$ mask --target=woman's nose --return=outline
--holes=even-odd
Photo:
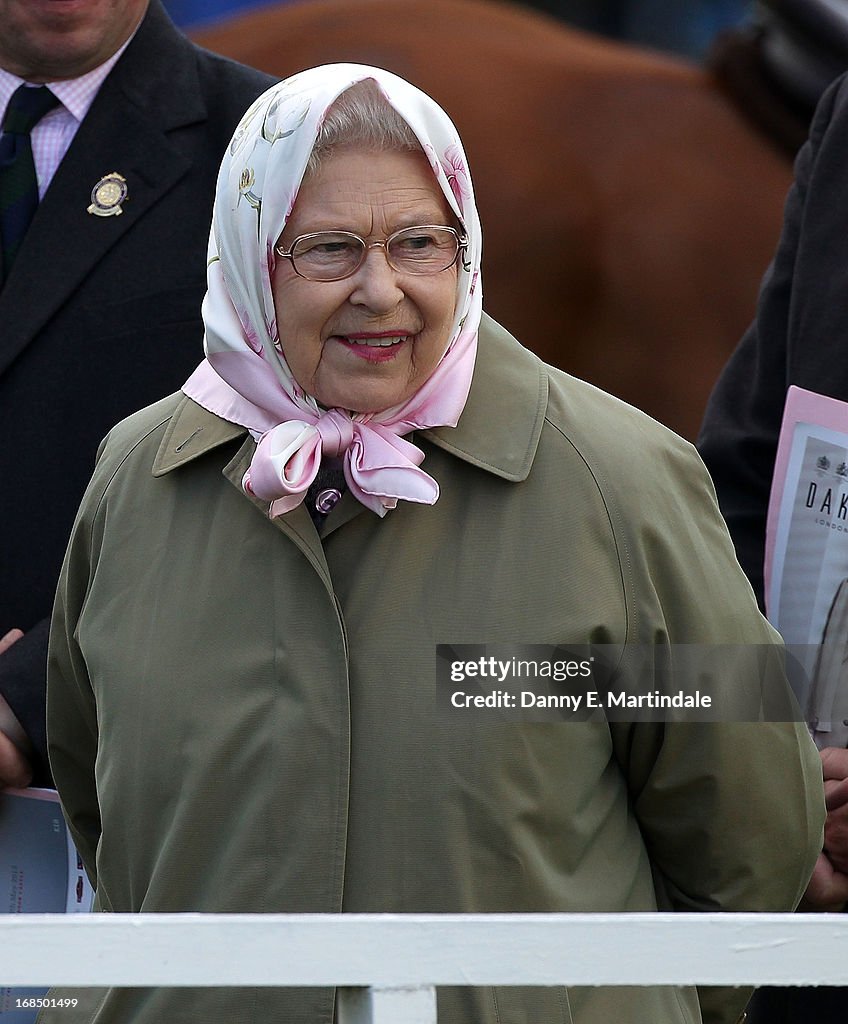
[[[402,275],[389,264],[385,247],[371,245],[362,264],[351,279],[354,286],[349,299],[353,304],[366,306],[375,312],[386,312],[395,308],[402,300],[405,294],[401,284]]]

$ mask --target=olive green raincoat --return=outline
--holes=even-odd
[[[485,317],[471,395],[458,425],[415,436],[442,494],[434,507],[402,503],[381,520],[346,493],[318,532],[303,506],[275,521],[239,486],[255,445],[247,433],[177,394],[123,422],[108,437],[75,526],[59,587],[51,644],[48,709],[51,762],[64,807],[104,912],[505,912],[703,910],[776,911],[795,907],[820,849],[824,811],[819,759],[803,728],[794,724],[527,722],[436,711],[436,644],[775,644],[775,635],[759,614],[716,507],[711,484],[692,447],[634,409],[543,364]],[[528,989],[441,989],[439,1024],[698,1024],[734,1024],[748,993],[684,988]],[[334,994],[324,989],[74,990],[80,1007],[42,1012],[49,1024],[331,1024]]]

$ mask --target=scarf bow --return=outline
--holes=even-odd
[[[363,504],[381,516],[396,506],[398,498],[431,505],[438,499],[439,489],[435,480],[419,468],[425,454],[413,444],[379,424],[357,421],[341,411],[334,408],[317,416],[314,420],[294,419],[276,425],[261,436],[250,467],[243,478],[243,485],[248,492],[272,503],[270,513],[274,516],[288,512],[300,504],[318,472],[322,456],[332,458],[343,454],[345,479],[354,496]]]

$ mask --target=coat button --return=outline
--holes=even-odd
[[[335,506],[341,498],[341,492],[335,488],[326,488],[318,493],[315,500],[315,507],[318,512],[324,514],[329,513]]]

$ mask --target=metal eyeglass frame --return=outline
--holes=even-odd
[[[378,247],[383,248],[386,260],[389,266],[398,273],[405,273],[414,276],[431,276],[449,269],[457,263],[459,256],[467,250],[469,240],[467,235],[462,235],[455,229],[447,225],[426,224],[407,227],[394,232],[382,240],[368,242],[356,233],[343,230],[327,230],[299,235],[292,242],[288,251],[279,245],[274,247],[275,254],[290,260],[294,272],[303,279],[318,283],[331,283],[342,280],[354,275],[363,265],[371,248]],[[298,270],[294,257],[294,250],[298,243],[304,240],[328,234],[351,238],[361,243],[363,247],[360,261],[353,269],[340,277],[317,279],[307,277]],[[438,270],[421,273],[402,269],[394,265],[389,255],[389,243],[398,235],[408,231],[422,231],[435,228],[450,231],[457,241],[457,250],[451,262]],[[464,269],[469,269],[463,262]]]

